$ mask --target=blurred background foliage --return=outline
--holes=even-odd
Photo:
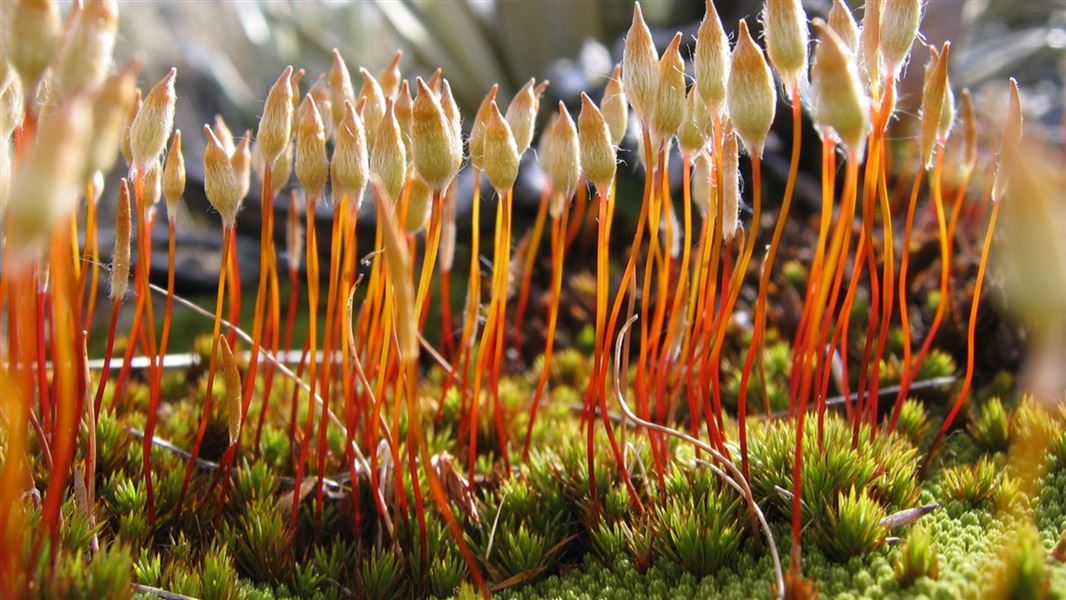
[[[558,83],[563,93],[580,88],[581,80],[595,86],[621,55],[620,39],[629,25],[633,5],[627,0],[254,0],[224,2],[124,2],[121,25],[126,43],[120,46],[119,57],[143,59],[146,74],[161,73],[171,65],[178,65],[185,108],[212,116],[219,111],[241,124],[252,125],[266,90],[286,63],[307,69],[310,81],[329,68],[331,48],[338,47],[353,72],[360,64],[376,74],[399,48],[404,51],[404,75],[425,75],[441,67],[463,108],[470,113],[493,83],[501,84],[500,97],[507,98],[530,77],[544,78],[556,71],[567,77]],[[957,87],[970,87],[1011,73],[1023,84],[1058,80],[1060,93],[1063,50],[1066,46],[1066,0],[929,0],[922,33],[929,44],[953,39],[952,80]],[[645,0],[644,15],[664,46],[675,30],[692,35],[705,10],[700,0]],[[720,0],[717,7],[728,30],[742,17],[755,22],[762,3],[750,0]],[[829,0],[804,1],[809,16],[825,16],[830,6]],[[1048,91],[1040,100],[1063,108]],[[861,1],[850,0],[856,14],[861,16]],[[918,69],[909,69],[910,77],[921,76]]]

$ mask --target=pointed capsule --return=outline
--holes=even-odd
[[[553,124],[542,138],[543,149],[539,154],[544,171],[548,177],[560,201],[555,203],[553,216],[558,216],[563,208],[559,204],[569,200],[577,190],[581,173],[581,162],[579,137],[576,126],[564,103],[560,100],[557,115],[553,120]]]
[[[727,95],[729,114],[733,122],[736,133],[743,142],[750,155],[757,157],[761,157],[766,138],[774,118],[776,99],[776,91],[772,75],[762,51],[751,35],[745,21],[741,19],[739,27],[738,40],[733,50]]]
[[[998,202],[1006,193],[1009,183],[1009,175],[1014,167],[1014,163],[1017,159],[1018,148],[1023,134],[1023,117],[1019,89],[1015,79],[1011,78],[1009,82],[1009,90],[1008,109],[1001,136],[1002,144],[996,173],[993,183],[991,198],[993,202]]]
[[[111,259],[110,288],[110,299],[117,300],[122,299],[127,290],[131,263],[131,233],[132,225],[130,196],[127,180],[124,178],[120,180],[115,219],[115,236]]]
[[[540,104],[541,99],[544,93],[550,85],[550,80],[544,79],[534,88],[535,108],[536,112],[539,112]]]
[[[228,156],[232,156],[236,147],[235,139],[230,129],[223,118],[220,114],[216,114],[213,123],[213,131],[223,147]]]
[[[134,168],[143,166],[158,158],[164,149],[173,127],[176,98],[174,85],[177,69],[171,68],[167,75],[151,89],[144,99],[143,104],[131,126],[130,137],[130,145]]]
[[[937,141],[937,134],[940,124],[942,111],[948,83],[948,66],[950,51],[950,43],[945,43],[941,52],[932,51],[932,57],[926,68],[922,96],[921,111],[920,158],[923,165],[927,168],[931,167],[933,154]]]
[[[414,100],[411,128],[411,147],[412,159],[415,169],[433,190],[442,190],[453,175],[457,166],[453,164],[451,148],[451,128],[445,116],[439,100],[422,79],[417,78],[418,93]]]
[[[392,205],[380,196],[377,203],[379,221],[382,225],[385,263],[388,280],[392,287],[398,358],[403,362],[416,360],[418,355],[418,331],[414,291],[411,279],[411,260],[406,241]],[[386,114],[382,120],[382,126],[388,128],[387,121],[395,123],[390,100],[386,108]],[[395,142],[400,143],[398,124],[395,128]]]
[[[182,150],[182,139],[180,130],[175,130],[171,145],[167,155],[162,178],[162,191],[167,204],[167,212],[169,220],[173,221],[176,215],[176,210],[179,202],[184,193],[186,184],[186,171],[184,158]]]
[[[548,170],[548,162],[554,159],[555,148],[558,142],[554,132],[560,118],[560,114],[554,113],[549,119],[547,124],[541,132],[537,149],[537,157],[539,161],[541,171],[545,178],[545,193],[549,195],[551,199],[549,206],[550,213],[553,219],[560,214],[554,205],[558,203],[560,210],[564,199],[555,189],[551,174]]]
[[[390,201],[395,202],[402,190],[406,176],[406,156],[399,125],[395,117],[392,100],[387,100],[385,111],[371,145],[370,166],[371,177],[381,186]]]
[[[731,133],[725,139],[722,161],[722,178],[723,212],[721,222],[722,239],[729,243],[734,237],[739,227],[739,213],[740,181],[737,136]]]
[[[93,194],[93,202],[98,203],[103,196],[106,182],[103,174],[99,172],[94,172],[90,178]]]
[[[423,229],[428,222],[431,215],[433,190],[430,188],[429,184],[416,174],[414,177],[410,178],[408,186],[408,204],[405,227],[407,234],[413,234]]]
[[[290,93],[290,97],[292,108],[292,121],[290,128],[294,131],[298,111],[302,96],[300,90],[300,83],[306,74],[303,68],[294,72],[289,80]]]
[[[621,63],[615,65],[608,79],[601,102],[601,112],[607,121],[611,133],[612,143],[617,146],[621,144],[628,128],[629,114],[629,105],[623,87],[622,80]]]
[[[62,35],[61,19],[58,3],[53,0],[18,0],[9,7],[5,6],[4,17],[4,50],[5,58],[19,74],[27,97],[32,97],[37,83],[45,69],[54,58]]]
[[[441,230],[438,255],[439,259],[439,272],[444,273],[450,273],[453,269],[456,245],[456,232],[455,195],[457,184],[457,178],[453,178],[444,196],[441,215]]]
[[[0,93],[0,140],[6,143],[10,138],[14,130],[22,125],[24,114],[24,103],[22,85],[20,79],[12,76]]]
[[[833,0],[833,5],[827,17],[828,27],[834,31],[843,43],[853,54],[857,54],[860,34],[858,26],[850,9],[843,0]]]
[[[256,142],[265,163],[271,166],[289,143],[291,136],[293,117],[293,90],[290,82],[294,68],[287,66],[273,85],[268,93],[258,127]]]
[[[701,151],[693,162],[691,188],[691,200],[705,220],[714,218],[716,187],[713,180],[714,176],[714,169],[709,154]]]
[[[250,150],[251,136],[250,131],[246,131],[244,135],[237,144],[230,158],[231,163],[239,186],[238,187],[240,203],[246,198],[250,189],[251,179],[251,154]]]
[[[484,151],[485,173],[492,187],[502,195],[513,186],[518,174],[519,164],[519,156],[516,144],[510,127],[499,110],[494,101],[490,106],[490,112],[485,126],[484,137]]]
[[[977,124],[970,92],[968,89],[963,89],[959,112],[961,113],[964,130],[964,148],[962,166],[966,174],[972,173],[977,161]]]
[[[399,88],[402,76],[399,66],[400,61],[403,56],[403,50],[397,50],[388,64],[382,72],[379,78],[379,83],[384,95],[389,98],[395,98]]]
[[[946,143],[955,121],[956,109],[955,95],[951,87],[950,78],[945,89],[945,94],[937,129],[937,138],[940,143]]]
[[[712,112],[712,107],[707,103],[703,101],[697,92],[696,97],[689,99],[689,108],[691,112],[687,113],[687,118],[691,118],[707,140],[714,132],[716,117],[721,116],[716,113]]]
[[[355,100],[354,90],[348,69],[339,51],[335,47],[332,52],[333,60],[329,75],[329,85],[331,109],[331,116],[334,134],[345,114],[345,102],[350,102],[354,104]]]
[[[626,36],[623,54],[623,84],[626,95],[638,117],[646,123],[652,116],[656,101],[658,82],[658,64],[659,60],[650,31],[643,18],[639,2],[635,2],[631,25]]]
[[[131,142],[131,132],[132,124],[140,110],[143,104],[141,89],[136,88],[134,92],[134,96],[127,112],[123,119],[121,130],[120,145],[120,150],[128,166],[133,166],[133,160]]]
[[[394,107],[395,116],[400,126],[405,147],[409,149],[411,144],[410,136],[412,121],[414,100],[410,92],[410,87],[408,82],[405,80],[401,83],[400,88],[395,100]]]
[[[106,79],[93,101],[93,132],[86,167],[88,173],[110,171],[117,157],[121,145],[128,147],[128,124],[126,120],[136,96],[136,64],[131,64]]]
[[[220,215],[224,226],[229,227],[234,226],[240,199],[240,185],[234,172],[233,167],[221,143],[208,125],[204,125],[204,131],[207,142],[204,153],[204,189],[208,200],[212,206]]]
[[[330,167],[334,198],[347,196],[356,213],[362,204],[363,194],[369,178],[369,157],[362,120],[356,113],[351,103],[346,101],[344,106],[345,114],[338,126],[336,141]]]
[[[451,141],[450,149],[451,155],[450,159],[453,165],[453,176],[458,171],[463,159],[463,146],[461,116],[459,109],[454,98],[450,84],[447,79],[442,79],[442,90],[440,96],[441,106],[449,126]]]
[[[705,15],[698,30],[694,58],[695,84],[700,96],[714,114],[719,113],[726,99],[726,86],[729,74],[730,62],[730,52],[729,41],[719,16],[712,0],[707,0]]]
[[[889,73],[897,75],[905,62],[917,35],[922,13],[922,0],[884,0],[881,9],[881,17],[879,39],[880,54]]]
[[[372,74],[364,68],[359,69],[363,80],[358,99],[366,99],[366,104],[362,116],[366,129],[368,142],[373,146],[375,138],[385,111],[385,96],[379,84]]]
[[[295,171],[297,178],[309,197],[318,197],[324,188],[329,172],[329,163],[326,152],[326,139],[324,125],[314,100],[309,93],[304,99],[299,109],[296,136]]]
[[[581,98],[582,107],[578,117],[580,154],[582,170],[604,198],[608,197],[616,171],[616,159],[615,148],[612,143],[608,126],[601,112],[587,95],[582,91]]]
[[[294,144],[288,144],[283,152],[275,161],[271,176],[271,186],[275,192],[281,189],[288,184],[292,174],[294,162]]]
[[[220,361],[225,389],[225,402],[227,417],[229,440],[231,446],[238,442],[242,424],[242,386],[236,358],[225,336],[221,336],[220,341],[221,354]]]
[[[680,52],[681,33],[676,33],[669,45],[664,51],[658,65],[658,86],[651,124],[652,138],[661,144],[673,136],[685,117],[686,103],[685,67]]]
[[[143,218],[146,223],[154,223],[157,206],[162,197],[162,167],[158,159],[148,165],[144,172],[142,188],[142,196],[144,203],[144,209]]]
[[[111,64],[118,26],[118,4],[116,0],[86,0],[77,14],[56,59],[53,76],[59,97],[65,97],[79,90],[96,90],[106,77]]]
[[[298,269],[302,259],[302,255],[304,248],[304,233],[300,218],[296,209],[296,191],[292,191],[290,211],[289,209],[287,218],[285,238],[286,246],[286,260],[290,270],[294,271]]]
[[[880,39],[881,31],[881,7],[883,0],[865,0],[862,25],[860,35],[861,53],[860,62],[867,86],[871,93],[871,97],[876,100],[880,100],[881,70]]]
[[[13,151],[10,144],[5,140],[0,141],[0,217],[3,217],[7,204],[7,200],[10,189],[12,175],[11,168],[11,155]]]
[[[31,101],[37,113],[38,119],[45,119],[49,117],[49,112],[53,109],[60,103],[62,99],[57,97],[53,79],[50,70],[46,70],[37,84],[35,91],[35,95],[31,98],[26,99]],[[46,274],[51,270],[46,267],[42,267]]]
[[[480,170],[484,170],[484,133],[486,124],[491,110],[491,106],[494,102],[499,89],[498,84],[494,84],[480,105],[475,117],[471,130],[469,141],[469,149],[471,164],[476,168]]]
[[[442,69],[438,67],[429,78],[427,82],[428,87],[435,95],[439,95],[442,78]]]
[[[813,25],[819,37],[811,72],[815,109],[816,122],[822,127],[830,129],[852,154],[860,157],[869,127],[869,104],[858,74],[853,55],[838,36],[821,19],[816,19]]]
[[[12,67],[6,60],[0,62],[0,93],[2,93],[6,88],[10,81],[18,79],[17,75]],[[0,32],[0,36],[2,36],[2,32]],[[2,38],[0,38],[0,42],[2,42]]]
[[[331,93],[325,75],[321,75],[309,89],[307,95],[313,99],[323,125],[324,132],[327,139],[331,138],[333,129]]]
[[[12,182],[4,219],[8,229],[13,255],[22,258],[33,257],[44,248],[57,228],[67,220],[76,207],[80,188],[86,182],[83,178],[92,126],[90,107],[85,95],[75,95],[54,107],[39,123],[36,139],[18,163]]]
[[[162,198],[162,176],[163,168],[158,159],[148,165],[144,175],[143,190],[143,200],[147,211],[154,211],[156,205]],[[149,221],[152,219],[145,219]]]
[[[261,189],[266,169],[266,163],[263,159],[263,155],[262,150],[259,149],[259,142],[257,141],[252,143],[252,172],[256,177],[256,181],[258,181]],[[274,173],[271,171],[271,188],[274,184]]]
[[[461,136],[461,115],[457,104],[454,97],[450,83],[447,79],[442,79],[440,98],[441,107],[453,135],[457,135]]]
[[[680,149],[686,154],[693,154],[703,148],[706,142],[706,130],[702,124],[706,106],[694,85],[689,91],[686,100],[686,107],[684,113],[684,118],[678,131],[678,141]]]
[[[807,50],[809,39],[806,15],[799,0],[769,0],[765,6],[765,26],[766,48],[770,61],[781,77],[789,94],[805,78],[808,65],[808,57]]]
[[[508,106],[505,117],[514,136],[519,155],[523,155],[529,147],[532,140],[539,102],[538,97],[534,90],[535,79],[530,78],[514,97]]]

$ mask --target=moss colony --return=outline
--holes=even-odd
[[[207,598],[346,597],[394,598],[474,594],[463,562],[439,519],[429,517],[427,560],[420,560],[414,515],[396,518],[396,543],[376,539],[378,526],[367,524],[356,538],[351,527],[354,512],[374,510],[367,479],[360,481],[355,505],[347,473],[327,480],[324,511],[317,517],[311,500],[303,502],[295,529],[286,520],[293,500],[291,446],[282,415],[268,415],[257,460],[242,461],[227,488],[218,487],[215,463],[205,461],[192,477],[190,510],[174,515],[185,459],[178,448],[192,445],[202,372],[168,375],[166,401],[153,459],[158,522],[148,523],[139,441],[148,391],[135,382],[116,409],[101,413],[97,434],[99,482],[98,527],[91,527],[75,493],[64,504],[55,575],[38,565],[39,594],[46,597],[102,597],[128,594],[132,582],[190,596]],[[1066,543],[1066,415],[1051,416],[1025,398],[990,396],[974,403],[965,427],[955,431],[924,474],[920,462],[933,434],[926,426],[943,397],[934,394],[926,401],[907,401],[898,432],[867,441],[868,427],[853,450],[851,425],[838,414],[827,415],[823,450],[817,448],[816,423],[809,422],[805,444],[812,459],[806,463],[804,572],[826,597],[1052,597],[1066,596],[1066,566],[1061,561]],[[608,453],[599,454],[596,485],[601,507],[589,503],[583,438],[573,404],[591,363],[575,350],[559,355],[551,380],[554,391],[535,433],[530,461],[508,479],[486,457],[479,467],[477,495],[471,498],[459,484],[448,488],[472,549],[500,596],[517,598],[746,597],[771,595],[773,567],[765,545],[737,493],[722,485],[707,468],[708,458],[682,443],[670,442],[671,468],[661,482],[654,475],[647,440],[629,431],[627,459],[645,510],[634,510]],[[794,430],[784,422],[758,420],[751,435],[752,489],[785,553],[787,546]],[[445,482],[463,481],[446,449],[457,424],[454,402],[446,404],[429,442]],[[537,382],[532,375],[505,378],[501,402],[518,414]],[[226,417],[222,409],[211,416],[205,443],[205,457],[215,459],[226,446]],[[442,374],[434,371],[420,404],[432,416]],[[1027,443],[1035,437],[1048,440],[1047,450],[1034,471]],[[329,441],[332,455],[343,456],[343,437]],[[284,406],[289,391],[277,390],[277,405]],[[526,425],[518,418],[509,425],[518,433]],[[480,428],[487,437],[493,425],[486,419]],[[27,534],[24,549],[29,554],[34,539]],[[102,550],[91,552],[95,536]]]
[[[7,598],[390,598],[433,597],[576,598],[809,597],[1066,598],[1066,406],[1017,384],[1018,364],[987,359],[991,349],[1014,342],[984,286],[1001,206],[1038,207],[1054,194],[1032,192],[1049,180],[1022,134],[1022,93],[1011,79],[995,118],[980,117],[969,92],[950,85],[951,44],[930,49],[917,118],[896,109],[897,83],[918,35],[922,1],[867,1],[861,30],[844,3],[810,22],[799,0],[769,0],[760,21],[766,51],[742,19],[732,43],[711,1],[690,54],[677,33],[660,55],[637,4],[621,61],[603,87],[551,106],[545,127],[535,127],[548,83],[529,80],[502,111],[495,86],[466,125],[442,71],[405,81],[397,55],[378,78],[362,68],[359,93],[338,49],[329,72],[307,86],[302,69],[285,68],[267,94],[256,132],[235,137],[221,117],[193,137],[174,130],[176,69],[141,94],[134,63],[112,73],[118,5],[114,0],[83,0],[64,19],[55,1],[4,2],[0,306],[0,596]],[[214,313],[175,293],[176,215],[189,187],[182,147],[203,139],[202,189],[222,223]],[[514,236],[516,177],[534,139],[543,182],[536,219],[521,238]],[[763,153],[780,150],[770,131],[781,103],[790,108],[793,140],[783,188],[763,179]],[[252,190],[253,170],[259,185],[259,262],[252,268],[237,250],[237,215]],[[814,203],[791,213],[804,146],[821,151]],[[152,283],[152,225],[168,216],[166,287]],[[618,146],[637,141],[643,185],[618,170]],[[472,195],[469,248],[457,249],[457,195]],[[101,189],[121,150],[130,176]],[[114,229],[109,268],[101,268],[101,233]],[[239,262],[254,270],[257,286],[244,288]],[[805,109],[819,137],[804,143]]]

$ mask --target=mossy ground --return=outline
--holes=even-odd
[[[55,577],[40,579],[40,597],[124,597],[134,583],[204,598],[344,597],[393,598],[473,594],[464,562],[434,510],[428,513],[428,561],[419,561],[417,520],[396,510],[394,495],[385,494],[396,526],[395,544],[383,536],[375,519],[369,479],[362,473],[354,494],[343,459],[341,432],[330,430],[324,510],[317,516],[313,492],[301,501],[297,528],[289,528],[294,469],[288,426],[291,386],[283,379],[276,380],[257,455],[252,434],[262,406],[258,396],[250,409],[238,467],[227,484],[217,486],[213,469],[195,469],[184,510],[174,511],[187,460],[172,450],[155,446],[152,459],[158,521],[149,523],[138,433],[144,426],[147,393],[136,381],[117,406],[102,413],[98,427],[97,528],[92,530],[76,493],[66,502]],[[905,405],[899,434],[875,436],[863,428],[853,449],[851,425],[835,410],[826,418],[824,443],[819,448],[815,419],[807,420],[802,569],[822,597],[851,598],[1066,597],[1066,565],[1051,557],[1066,528],[1066,414],[1050,414],[1011,393],[1008,376],[980,390],[928,469],[921,471],[924,455],[950,395],[935,391]],[[590,369],[589,358],[575,349],[557,354],[549,394],[534,427],[531,459],[509,478],[503,477],[492,420],[482,416],[477,495],[472,504],[453,493],[453,506],[491,587],[507,598],[615,598],[769,597],[774,574],[763,536],[753,528],[742,499],[710,473],[705,457],[671,439],[669,470],[658,480],[645,433],[629,428],[623,438],[628,464],[645,511],[633,507],[602,433],[597,439],[596,504],[589,502],[584,436],[576,407]],[[749,421],[752,485],[788,568],[791,468],[795,432],[790,423],[756,414]],[[157,436],[179,448],[191,448],[205,390],[203,372],[197,369],[167,375]],[[519,457],[540,360],[525,373],[508,376],[500,384],[513,461]],[[465,448],[456,448],[459,396],[450,393],[429,438],[430,452],[456,454],[446,475],[465,472]],[[216,401],[201,458],[217,461],[227,443],[226,409]],[[771,398],[787,372],[787,345],[767,344],[767,376]],[[880,522],[887,514],[934,503],[939,507],[910,525],[888,530]],[[429,369],[421,384],[427,420],[435,413],[443,372]],[[936,355],[926,376],[952,374],[955,368],[949,357]],[[89,561],[92,533],[96,533],[102,552]],[[736,440],[736,423],[727,418],[728,439]],[[34,463],[36,480],[45,481],[44,464]],[[676,426],[686,427],[683,401]],[[354,531],[357,510],[362,529]]]

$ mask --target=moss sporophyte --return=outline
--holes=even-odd
[[[1005,87],[1004,112],[990,115],[984,96],[953,88],[951,43],[931,47],[915,112],[903,108],[905,66],[919,67],[923,1],[867,1],[861,25],[841,0],[819,19],[799,0],[768,0],[762,14],[724,23],[711,0],[694,38],[658,36],[635,3],[619,62],[572,96],[536,79],[493,86],[464,124],[464,103],[482,91],[456,88],[441,68],[407,79],[402,51],[354,84],[345,47],[331,50],[328,72],[305,84],[303,69],[285,66],[266,92],[256,127],[236,136],[222,117],[203,125],[203,138],[172,129],[187,98],[176,68],[150,74],[137,62],[112,69],[121,6],[114,0],[82,0],[64,15],[54,0],[5,3],[0,83],[0,265],[0,589],[10,598],[180,596],[215,598],[596,597],[1058,597],[1066,595],[1066,409],[1016,383],[1014,363],[995,378],[988,348],[1001,344],[1003,325],[984,285],[1001,279],[989,255],[1020,242],[998,229],[1000,211],[1062,192],[1038,141],[1022,135],[1024,98],[1014,78]],[[178,229],[201,192],[221,221],[213,312],[182,296],[180,266],[187,253]],[[260,208],[255,301],[243,303],[237,216],[250,196]],[[152,236],[160,198],[167,202],[166,286],[152,280]],[[523,229],[524,178],[535,165],[542,175],[529,232]],[[93,327],[102,261],[110,303],[106,334]],[[129,174],[105,188],[105,177],[121,153]],[[495,220],[489,243],[483,214]]]

